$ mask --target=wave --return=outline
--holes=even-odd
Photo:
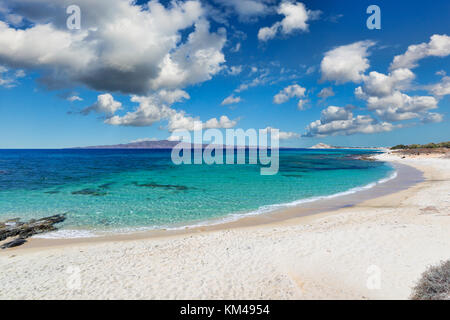
[[[33,236],[33,238],[50,239],[61,239],[74,238],[72,239],[79,238],[87,238],[96,237],[100,236],[96,233],[89,230],[85,230],[79,229],[81,230],[71,229],[61,229],[59,230],[50,232],[37,235]]]
[[[121,228],[108,231],[102,230],[85,230],[63,229],[39,235],[34,236],[35,238],[54,239],[83,238],[98,237],[104,235],[123,234],[165,229],[171,231],[211,226],[237,221],[238,220],[245,217],[270,213],[280,209],[298,206],[302,204],[344,196],[370,189],[380,184],[382,184],[394,179],[399,175],[395,170],[392,174],[387,177],[360,187],[355,187],[348,190],[330,195],[313,197],[297,200],[287,203],[274,204],[263,206],[253,211],[245,213],[234,213],[220,218],[204,220],[197,223],[186,224],[174,226],[165,226],[163,225],[147,227],[137,227]]]

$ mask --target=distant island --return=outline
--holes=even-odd
[[[70,149],[171,149],[180,143],[179,141],[159,140],[147,140],[143,141],[139,141],[121,144],[109,145],[88,146],[84,147],[76,147]],[[379,147],[353,147],[337,146],[333,146],[323,143],[319,143],[309,148],[310,149],[386,149]],[[301,148],[290,148],[280,147],[280,149],[303,149]],[[241,146],[235,146],[235,148],[244,148]],[[208,146],[205,143],[203,146],[204,147]],[[193,148],[196,145],[192,145]],[[225,148],[227,146],[222,146]],[[250,148],[255,148],[254,146]],[[192,144],[186,143],[190,145]]]
[[[159,140],[154,141],[144,141],[132,142],[124,144],[108,145],[91,146],[85,147],[78,147],[75,149],[171,149],[177,145],[180,141]]]
[[[319,143],[311,147],[309,148],[311,149],[334,149],[338,147],[331,146],[324,143]]]
[[[359,149],[378,150],[384,150],[387,148],[383,147],[371,147],[353,146],[333,146],[323,143],[319,143],[309,148],[310,149]]]

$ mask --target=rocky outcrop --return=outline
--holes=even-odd
[[[25,239],[30,237],[36,234],[57,230],[57,228],[53,225],[62,222],[66,219],[65,214],[60,215],[56,215],[43,218],[37,220],[33,219],[27,222],[21,222],[19,218],[13,219],[8,220],[4,222],[0,222],[0,241],[3,241],[7,239],[13,237],[17,238],[9,242],[3,243],[0,247],[2,249],[13,247],[20,245],[26,242]]]

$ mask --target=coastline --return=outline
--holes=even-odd
[[[31,237],[27,243],[17,249],[42,248],[53,246],[71,245],[80,243],[103,242],[132,240],[167,237],[178,235],[238,228],[253,227],[261,225],[274,224],[297,218],[304,218],[314,215],[338,210],[342,208],[354,206],[368,200],[407,189],[416,184],[424,181],[422,171],[418,170],[413,167],[386,161],[393,167],[394,171],[391,175],[363,186],[357,187],[334,194],[297,200],[287,203],[268,205],[266,210],[258,209],[249,213],[233,214],[218,218],[214,218],[177,226],[162,228],[151,228],[133,229],[123,232],[110,231],[98,233],[90,230],[82,229],[78,230],[64,229]],[[75,237],[58,237],[58,233],[70,233],[75,231]],[[375,155],[374,160],[377,160]]]
[[[447,159],[404,159],[388,154],[380,154],[378,159],[412,166],[424,172],[425,180],[398,192],[385,194],[350,206],[346,205],[308,216],[288,216],[283,219],[268,219],[269,213],[257,217],[266,220],[256,225],[241,223],[240,227],[204,228],[166,235],[133,234],[132,238],[113,237],[107,240],[94,239],[66,242],[58,239],[58,245],[37,245],[45,239],[32,239],[29,246],[0,252],[0,266],[4,272],[0,277],[0,298],[159,298],[266,299],[354,298],[358,299],[397,298],[406,299],[411,286],[427,265],[450,257],[448,202],[449,172]],[[376,266],[382,272],[381,288],[374,290],[367,289],[366,284],[369,266]],[[68,269],[71,265],[80,268],[82,285],[80,289],[74,290],[67,287]]]

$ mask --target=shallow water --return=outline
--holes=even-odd
[[[392,175],[393,168],[382,162],[361,161],[353,157],[358,154],[364,154],[368,151],[346,150],[289,150],[280,150],[280,169],[277,175],[269,176],[260,175],[260,165],[173,165],[170,156],[170,150],[0,150],[0,220],[16,217],[27,219],[62,213],[68,213],[64,228],[104,230],[131,230],[141,228],[175,227],[233,215],[264,212],[272,209],[274,204],[283,204],[341,193],[350,190],[354,191]]]

